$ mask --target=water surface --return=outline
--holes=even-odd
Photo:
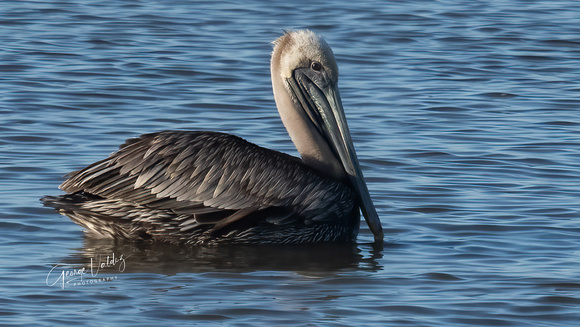
[[[132,1],[94,2],[45,0],[0,2],[0,323],[4,325],[179,325],[183,324],[257,326],[309,324],[313,326],[429,326],[571,326],[580,321],[580,85],[580,3],[571,1],[473,1],[321,2],[270,3],[253,1],[227,3],[180,1]],[[269,77],[270,42],[288,28],[310,28],[322,34],[333,48],[341,71],[340,88],[358,154],[387,236],[384,250],[373,249],[371,232],[363,226],[356,245],[280,248],[233,247],[182,249],[115,244],[83,238],[82,229],[37,201],[42,195],[55,194],[64,174],[106,156],[127,138],[164,129],[213,130],[232,133],[269,148],[296,154],[275,111]],[[83,280],[73,280],[84,267]]]

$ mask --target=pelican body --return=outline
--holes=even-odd
[[[247,243],[252,244],[293,244],[354,241],[358,233],[361,210],[378,243],[383,241],[381,224],[364,181],[348,128],[337,86],[338,70],[332,51],[325,41],[311,31],[301,30],[286,33],[275,42],[271,62],[271,72],[274,95],[281,118],[300,154],[299,158],[255,145],[236,136],[215,132],[187,131],[162,131],[127,140],[118,150],[106,158],[68,175],[68,179],[59,187],[68,194],[44,197],[43,201],[85,228],[87,233],[93,237],[187,244]]]

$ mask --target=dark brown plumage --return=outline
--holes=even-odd
[[[348,241],[354,238],[359,219],[358,209],[353,192],[347,184],[327,177],[307,166],[298,158],[258,146],[233,135],[211,132],[165,131],[129,140],[110,156],[81,170],[71,173],[61,187],[68,195],[44,198],[45,203],[56,208],[82,226],[93,236],[135,239],[195,244],[233,242],[256,243],[297,243],[325,241]]]

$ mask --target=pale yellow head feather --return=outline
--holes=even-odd
[[[292,73],[295,69],[309,67],[313,61],[319,62],[332,80],[337,83],[338,77],[338,68],[332,51],[330,47],[320,36],[309,30],[299,30],[295,31],[289,31],[272,43],[275,45],[272,55],[272,65],[273,71],[279,72],[283,80],[292,76]]]

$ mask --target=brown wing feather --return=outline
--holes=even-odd
[[[210,132],[166,131],[144,135],[129,140],[110,156],[79,171],[71,173],[60,188],[69,193],[82,191],[110,199],[117,199],[158,209],[168,209],[180,214],[190,214],[196,217],[194,224],[214,224],[215,230],[240,220],[251,213],[273,207],[284,208],[282,216],[271,218],[274,223],[287,222],[292,219],[323,220],[352,205],[352,195],[342,183],[327,179],[303,164],[299,159],[282,153],[257,146],[233,135]],[[183,224],[191,224],[189,220]]]

